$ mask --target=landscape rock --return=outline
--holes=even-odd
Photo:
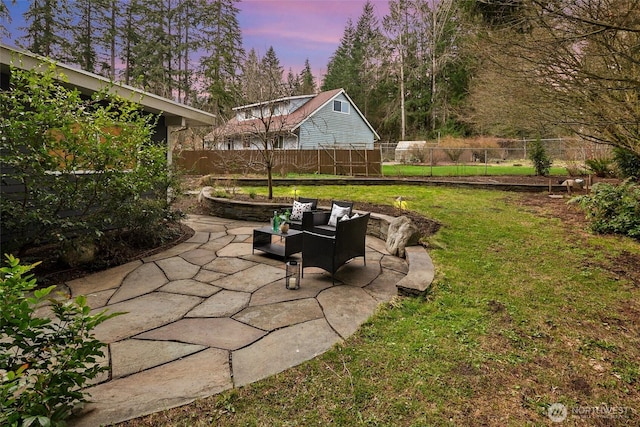
[[[400,216],[392,221],[389,225],[386,243],[386,250],[392,255],[405,258],[405,248],[408,246],[412,246],[417,244],[419,237],[419,230],[407,216]]]

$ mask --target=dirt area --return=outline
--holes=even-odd
[[[108,243],[101,246],[96,261],[91,264],[74,267],[66,266],[58,261],[58,249],[55,245],[33,249],[20,258],[26,263],[42,262],[34,271],[40,286],[57,284],[95,272],[154,254],[188,239],[193,234],[192,230],[180,225],[169,225],[169,238],[159,246],[146,246],[131,242],[121,236]],[[574,206],[566,204],[567,198],[551,198],[547,194],[537,193],[518,196],[518,201],[524,208],[537,214],[561,219],[567,227],[579,227],[584,230],[584,213]],[[359,203],[356,204],[356,209],[394,216],[406,215],[414,222],[424,237],[436,233],[440,226],[437,222],[414,213],[405,211],[389,206]],[[548,183],[549,177],[518,176],[502,177],[492,176],[490,177],[448,177],[447,180],[453,180],[470,182],[531,183]],[[627,258],[615,260],[616,271],[635,279],[635,283],[640,283],[640,256],[636,254],[628,254]],[[173,206],[184,213],[203,214],[208,213],[198,204],[195,195],[183,195]],[[199,189],[199,177],[185,177],[184,182],[185,191]],[[560,179],[550,178],[556,182]],[[423,178],[427,180],[436,178]]]

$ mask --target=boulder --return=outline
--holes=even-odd
[[[404,216],[400,216],[391,221],[388,228],[386,243],[386,250],[392,255],[400,257],[405,257],[405,248],[408,246],[412,246],[417,244],[420,236],[418,229],[408,217]]]

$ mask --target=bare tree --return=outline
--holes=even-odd
[[[492,53],[501,52],[490,57],[502,72],[525,81],[526,85],[536,89],[538,97],[529,112],[530,116],[554,125],[559,125],[589,141],[606,144],[626,149],[640,156],[640,56],[636,53],[640,42],[640,0],[609,0],[578,2],[571,0],[524,0],[513,3],[508,15],[502,15],[498,25],[494,25],[484,34],[493,44]],[[505,2],[485,0],[484,5]],[[509,115],[509,106],[505,105],[504,113]]]

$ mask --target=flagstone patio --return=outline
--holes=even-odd
[[[196,231],[191,239],[162,253],[67,283],[73,297],[84,293],[94,310],[106,310],[126,313],[102,323],[95,331],[97,338],[110,345],[104,362],[111,370],[89,389],[92,400],[77,417],[69,421],[71,426],[93,426],[118,422],[189,403],[194,400],[254,382],[304,362],[326,351],[355,332],[375,311],[379,304],[390,300],[397,295],[396,284],[408,274],[407,261],[387,254],[383,241],[367,236],[366,267],[361,258],[354,259],[337,272],[335,286],[327,272],[313,268],[306,269],[300,290],[286,290],[284,261],[257,252],[252,254],[252,229],[263,224],[203,216],[191,216],[184,222]]]

